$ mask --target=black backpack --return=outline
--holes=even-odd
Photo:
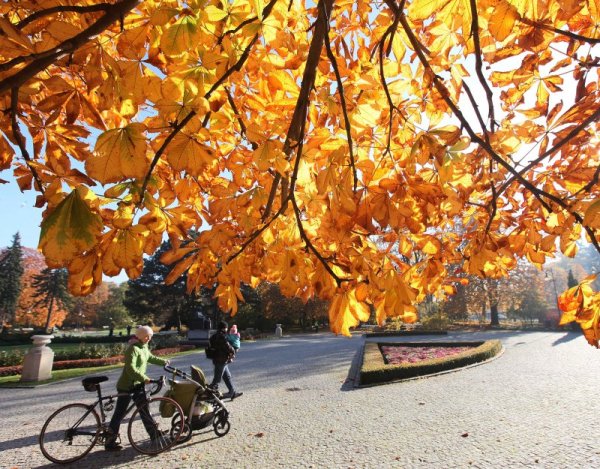
[[[211,336],[210,340],[209,338],[209,343],[205,349],[205,352],[206,358],[211,359],[211,360],[215,358],[216,353],[216,349],[214,348],[212,344],[212,340],[213,336]]]

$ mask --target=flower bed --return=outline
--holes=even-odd
[[[418,343],[380,343],[370,342],[366,343],[363,352],[363,362],[360,369],[359,378],[359,385],[369,385],[424,376],[463,367],[490,359],[501,352],[502,348],[501,342],[496,340],[481,342],[450,342],[442,343],[438,342]],[[400,348],[398,355],[402,355],[402,347],[410,347],[414,348],[411,355],[415,360],[396,364],[389,362],[385,359],[384,347]],[[433,349],[427,358],[425,348]],[[419,353],[422,353],[424,358],[416,359]],[[439,351],[440,348],[448,348],[445,352]],[[456,348],[463,348],[459,353]]]
[[[472,346],[451,347],[419,346],[402,346],[389,345],[380,347],[386,364],[397,365],[407,363],[416,363],[424,360],[428,360],[444,358],[471,350]]]
[[[123,354],[111,357],[57,361],[53,363],[53,370],[94,367],[101,366],[111,365],[119,363],[123,361]],[[181,346],[165,348],[153,351],[153,355],[160,356],[191,350],[195,348],[193,345],[183,345]],[[18,375],[22,373],[22,365],[14,366],[0,367],[0,377]]]

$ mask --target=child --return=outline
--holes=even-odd
[[[227,340],[230,344],[235,350],[236,352],[239,350],[240,346],[240,334],[237,329],[237,328],[236,324],[232,325],[227,336]]]

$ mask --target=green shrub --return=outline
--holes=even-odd
[[[21,365],[23,361],[24,355],[23,351],[15,350],[13,351],[0,351],[0,367],[14,366]]]
[[[179,344],[180,337],[174,334],[164,335],[155,334],[150,342],[149,346],[152,350],[157,349],[170,348],[177,347]]]
[[[490,340],[483,342],[440,342],[418,343],[378,343],[370,342],[366,343],[363,352],[363,361],[360,371],[360,377],[359,381],[361,385],[375,384],[427,375],[462,367],[490,359],[502,351],[502,343],[498,340]],[[448,357],[422,361],[417,363],[411,363],[399,365],[386,365],[380,349],[380,345],[435,346],[474,346],[471,350]]]
[[[438,314],[436,314],[422,319],[421,322],[423,328],[431,330],[447,330],[449,323],[447,316]]]

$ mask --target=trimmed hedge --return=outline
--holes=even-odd
[[[366,343],[363,352],[363,360],[360,371],[359,384],[364,385],[376,384],[428,375],[463,367],[490,359],[502,351],[502,343],[498,340],[490,340],[483,342],[450,342],[390,343],[380,343],[370,342]],[[387,365],[379,347],[384,345],[409,346],[455,347],[468,346],[473,347],[471,350],[447,357],[421,361],[417,363],[410,363],[399,365]]]
[[[405,336],[428,335],[447,335],[447,331],[435,330],[416,329],[414,330],[388,331],[382,331],[366,332],[364,335],[367,337],[374,337],[397,336]]]
[[[123,361],[123,355],[120,355],[111,357],[90,359],[84,359],[57,361],[53,363],[53,370],[94,367],[101,366],[111,365],[119,363]],[[161,356],[195,349],[195,346],[191,345],[182,345],[182,346],[159,349],[153,351],[153,354],[157,356]],[[22,373],[22,365],[16,366],[0,367],[0,377],[18,375]]]
[[[81,343],[83,342],[91,344],[96,343],[114,343],[127,342],[130,336],[122,335],[124,336],[112,335],[114,336],[102,335],[95,336],[89,335],[84,336],[78,335],[71,335],[67,336],[58,334],[63,334],[59,332],[53,336],[52,343]],[[45,334],[45,332],[29,332],[17,334],[13,333],[9,334],[0,334],[0,345],[32,345],[31,336],[38,334]]]

